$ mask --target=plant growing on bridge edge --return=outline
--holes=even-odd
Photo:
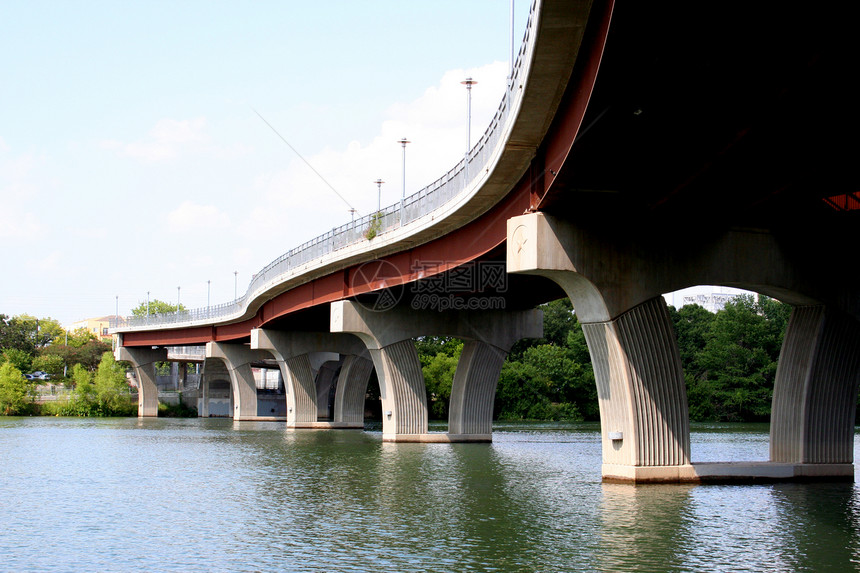
[[[370,222],[364,234],[364,236],[367,240],[371,240],[377,236],[381,229],[382,225],[382,220],[383,214],[380,210],[371,216]]]

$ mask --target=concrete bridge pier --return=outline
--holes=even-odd
[[[816,464],[813,469],[828,476],[842,472],[847,476],[853,476],[853,461],[855,412],[860,374],[860,325],[857,320],[835,309],[822,306],[794,307],[786,332],[775,381],[770,436],[770,460],[777,463]]]
[[[118,346],[115,352],[115,359],[130,362],[134,369],[138,387],[138,417],[158,417],[158,389],[156,383],[156,363],[167,361],[167,348],[138,348]]]
[[[225,361],[217,358],[204,359],[199,387],[197,404],[199,417],[207,418],[211,416],[228,416],[232,413],[234,404],[231,378]],[[225,405],[224,394],[224,388],[225,382],[227,387],[227,402]]]
[[[320,421],[318,417],[320,396],[318,396],[311,361],[311,354],[324,351],[350,356],[366,353],[366,349],[359,339],[351,335],[309,332],[287,332],[265,329],[252,329],[251,334],[251,348],[269,353],[279,364],[286,387],[287,401],[287,428],[363,428],[363,404],[369,371],[365,377],[362,385],[357,373],[351,377],[342,372],[336,388],[336,403],[338,394],[345,393],[350,395],[359,391],[354,386],[360,386],[361,416],[357,419],[344,420],[336,418],[332,421]],[[350,399],[346,404],[351,405]]]
[[[586,337],[595,370],[601,418],[604,480],[640,482],[791,480],[818,479],[853,479],[854,414],[860,373],[860,325],[853,314],[821,304],[817,300],[851,300],[857,295],[841,290],[845,282],[827,266],[810,268],[809,254],[789,249],[791,243],[762,230],[729,230],[719,235],[687,236],[682,246],[665,235],[650,238],[648,230],[588,228],[541,213],[531,213],[508,220],[508,271],[545,276],[560,285],[570,297]],[[673,327],[660,294],[695,284],[729,284],[779,296],[794,307],[782,348],[774,390],[771,429],[771,453],[769,462],[691,463],[687,396]]]
[[[542,275],[558,283],[569,296],[582,326],[592,359],[597,387],[601,421],[603,465],[602,472],[605,480],[635,481],[678,481],[691,472],[688,405],[682,369],[673,327],[662,295],[635,296],[641,276],[629,276],[630,261],[624,259],[623,251],[608,255],[598,250],[592,254],[588,253],[588,243],[562,222],[541,213],[535,213],[513,218],[508,222],[508,271]],[[608,288],[598,288],[603,273],[611,275],[606,281]],[[590,256],[587,267],[579,263]]]
[[[372,360],[353,354],[344,357],[340,373],[338,377],[334,404],[333,421],[336,426],[351,427],[364,427],[364,408],[368,382],[373,371],[373,364]]]
[[[251,367],[252,362],[259,362],[266,358],[263,354],[244,345],[212,342],[207,342],[206,347],[206,359],[221,359],[226,367],[231,381],[233,400],[233,421],[255,421],[276,420],[276,417],[259,415],[256,384]]]
[[[492,440],[492,410],[499,370],[510,347],[519,339],[542,336],[542,316],[540,311],[490,312],[442,312],[414,310],[400,306],[383,312],[372,311],[352,301],[337,301],[331,307],[331,332],[350,332],[362,339],[370,351],[379,381],[383,405],[383,441],[468,442]],[[423,374],[412,338],[428,335],[452,336],[467,340],[453,380],[448,434],[428,433],[428,412]]]

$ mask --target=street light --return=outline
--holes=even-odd
[[[464,186],[469,182],[469,155],[471,148],[471,93],[472,85],[479,83],[470,77],[460,83],[466,85],[467,91],[467,146],[464,158]]]
[[[207,317],[209,316],[210,304],[210,302],[211,280],[207,280]]]
[[[177,288],[177,307],[176,311],[177,315],[179,313],[180,303],[180,291],[181,287],[179,285]]]
[[[402,195],[400,205],[400,224],[403,225],[404,207],[405,198],[406,180],[406,145],[411,142],[404,137],[398,142],[402,144],[403,152],[403,172],[402,176],[403,180]]]
[[[468,154],[471,148],[471,138],[470,134],[471,130],[471,91],[472,85],[479,83],[470,77],[460,83],[466,85],[467,91],[467,144],[466,153]]]
[[[385,182],[380,178],[373,183],[376,183],[378,187],[378,203],[377,212],[381,212],[381,185]],[[405,143],[404,145],[404,153],[405,151]]]
[[[238,271],[234,271],[234,300],[238,300],[237,291],[237,283]]]
[[[514,20],[515,4],[514,0],[510,0],[510,62],[509,83],[512,84],[513,79],[514,57],[515,42],[514,35]]]

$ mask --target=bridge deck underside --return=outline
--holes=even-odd
[[[771,227],[801,213],[807,222],[814,217],[832,232],[836,212],[822,198],[857,192],[860,185],[856,165],[860,119],[852,85],[858,51],[854,33],[845,33],[844,24],[851,19],[831,7],[760,4],[627,3],[616,6],[597,82],[578,138],[567,156],[547,158],[547,166],[559,175],[549,178],[540,209],[585,223],[649,218],[658,227],[668,220],[677,225],[726,227],[736,225]],[[567,107],[577,95],[568,93]]]

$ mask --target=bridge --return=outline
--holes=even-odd
[[[286,387],[286,425],[290,428],[362,427],[364,397],[369,377],[376,371],[382,400],[384,441],[491,441],[494,388],[505,356],[517,339],[542,336],[539,304],[568,295],[583,328],[594,365],[600,408],[604,480],[637,482],[853,479],[854,416],[860,373],[860,285],[852,263],[858,225],[858,112],[850,83],[858,52],[842,8],[818,3],[659,3],[559,0],[535,0],[507,92],[491,125],[467,157],[439,180],[398,204],[339,228],[288,252],[256,274],[243,298],[227,304],[174,315],[130,319],[116,324],[117,357],[133,363],[140,387],[139,416],[158,415],[153,364],[167,359],[167,347],[206,346],[202,390],[217,379],[230,382],[234,420],[272,419],[259,411],[252,371],[255,364],[280,368]],[[775,297],[793,307],[779,362],[773,394],[769,462],[696,464],[691,460],[688,405],[677,345],[662,294],[700,284],[735,286]],[[466,341],[452,385],[448,432],[429,433],[424,381],[412,338],[428,335],[450,335]],[[318,386],[322,355],[338,365],[331,394]]]

